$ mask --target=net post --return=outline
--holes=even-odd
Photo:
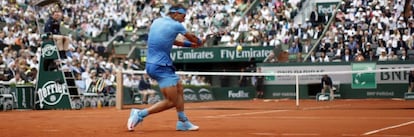
[[[121,110],[122,110],[123,106],[123,83],[122,70],[117,70],[116,77],[116,84],[117,82],[116,91],[116,109]]]
[[[298,79],[299,75],[297,73],[295,76],[296,80],[295,78],[296,82],[295,86],[296,84],[296,107],[299,108],[299,77]]]

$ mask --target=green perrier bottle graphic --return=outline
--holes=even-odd
[[[375,70],[376,68],[376,64],[374,63],[352,63],[352,71],[369,71],[367,72],[363,72],[353,73],[352,76],[352,88],[355,89],[364,89],[375,88],[377,87],[376,80],[376,74],[373,72],[368,72],[371,70]]]

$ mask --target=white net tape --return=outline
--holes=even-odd
[[[295,73],[264,73],[244,72],[204,72],[184,71],[177,71],[176,74],[181,75],[192,75],[213,76],[242,76],[240,75],[247,76],[290,76],[295,77],[296,93],[296,106],[299,107],[299,78],[300,76],[319,75],[323,75],[328,74],[326,75],[343,74],[352,74],[371,73],[392,72],[413,71],[414,69],[414,68],[396,68],[394,69],[382,69],[362,70],[342,71],[333,71],[315,72]],[[125,71],[122,73],[133,74],[144,74],[147,72],[145,71]]]

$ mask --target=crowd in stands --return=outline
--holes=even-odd
[[[300,62],[304,54],[311,54],[307,61],[314,62],[350,61],[374,60],[381,61],[412,59],[409,55],[414,46],[414,29],[413,5],[409,5],[410,9],[405,7],[405,0],[343,0],[334,15],[335,20],[329,27],[329,31],[322,35],[323,30],[328,22],[328,15],[319,15],[317,7],[304,22],[295,22],[294,18],[301,11],[304,0],[261,0],[255,5],[253,0],[206,0],[202,1],[194,0],[178,0],[177,2],[186,4],[188,8],[184,24],[188,30],[203,38],[208,34],[216,33],[221,35],[212,35],[212,41],[205,46],[225,46],[234,47],[238,45],[247,46],[269,46],[280,47],[288,44],[287,52],[292,55],[297,54]],[[0,5],[0,22],[4,26],[0,32],[0,80],[9,81],[17,76],[22,78],[20,80],[35,82],[40,56],[41,39],[38,25],[49,18],[52,10],[59,8],[63,11],[63,26],[76,32],[71,34],[72,42],[67,53],[68,59],[63,61],[64,67],[74,72],[75,76],[86,84],[99,78],[105,78],[109,87],[115,80],[114,69],[133,70],[143,70],[143,65],[139,59],[116,59],[107,54],[110,49],[101,42],[95,43],[90,39],[101,34],[107,34],[107,37],[113,37],[117,33],[125,33],[121,30],[136,33],[140,30],[147,29],[154,18],[165,16],[167,9],[175,2],[171,0],[66,0],[62,7],[52,6],[41,8],[30,7],[30,0],[19,0],[13,1],[1,0]],[[183,83],[202,85],[208,84],[203,76],[182,76]],[[277,55],[273,54],[265,61],[272,62],[278,62]],[[145,35],[136,35],[130,38],[145,40]],[[314,47],[314,41],[323,36],[319,44]]]
[[[105,32],[111,36],[123,29],[134,32],[140,29],[147,29],[152,20],[160,16],[164,16],[169,6],[173,4],[173,1],[127,0],[87,0],[75,1],[65,0],[65,4],[59,5],[52,5],[40,8],[32,6],[29,0],[5,1],[0,2],[0,21],[4,26],[0,32],[0,51],[1,53],[0,70],[2,74],[1,80],[6,81],[10,80],[18,74],[22,77],[21,81],[36,83],[35,79],[30,77],[35,77],[38,70],[38,65],[40,58],[40,48],[42,41],[40,36],[43,29],[42,25],[51,15],[52,11],[60,8],[63,12],[63,17],[62,26],[71,29],[76,32],[75,35],[70,35],[72,41],[69,46],[69,51],[66,52],[68,59],[60,62],[64,64],[63,69],[69,69],[74,72],[75,76],[86,83],[94,81],[99,77],[108,79],[107,85],[111,85],[115,79],[113,74],[115,69],[132,70],[142,70],[143,68],[140,59],[116,59],[106,54],[108,49],[103,43],[95,43],[89,38],[97,36]],[[210,26],[222,26],[221,22],[216,22],[224,17],[220,17],[224,11],[233,11],[229,13],[242,10],[247,7],[247,1],[188,1],[188,14],[184,25],[190,30],[196,32],[204,32],[198,30]],[[192,84],[204,84],[202,77],[198,76],[193,76],[186,79],[185,83]],[[204,35],[200,33],[199,36]]]
[[[41,53],[40,47],[42,42],[41,33],[43,30],[42,24],[49,18],[51,13],[58,8],[62,9],[64,17],[62,22],[62,26],[73,29],[78,35],[71,35],[72,43],[69,44],[69,50],[66,54],[68,58],[67,60],[58,60],[63,64],[62,69],[71,70],[78,80],[82,80],[85,85],[81,86],[84,90],[90,82],[95,82],[97,78],[103,78],[108,88],[115,82],[114,69],[133,70],[143,70],[141,63],[138,59],[115,59],[111,56],[105,54],[108,49],[101,43],[95,43],[89,38],[95,36],[104,31],[108,30],[115,33],[125,26],[126,22],[130,22],[132,16],[126,15],[134,1],[99,0],[95,1],[89,0],[83,0],[78,3],[74,3],[74,1],[68,1],[60,7],[56,5],[51,5],[46,7],[38,8],[30,5],[31,1],[25,0],[10,1],[2,0],[0,10],[0,23],[4,26],[0,32],[0,73],[2,81],[9,81],[17,76],[22,77],[18,80],[32,83],[36,83],[35,79],[37,75]],[[37,21],[35,17],[39,17]],[[107,90],[114,90],[109,88]]]
[[[254,5],[247,5],[252,7],[245,15],[241,12],[234,14],[233,12],[227,13],[232,21],[228,23],[226,19],[220,20],[221,24],[228,24],[229,25],[215,27],[209,30],[215,32],[221,32],[222,35],[218,36],[215,40],[211,45],[220,45],[232,47],[237,45],[248,46],[277,46],[283,43],[289,43],[291,34],[289,30],[295,28],[292,26],[296,25],[293,22],[294,18],[301,9],[302,7],[303,0],[260,0],[258,4]]]
[[[408,60],[414,58],[413,46],[414,26],[413,9],[413,5],[408,4],[405,8],[405,0],[386,0],[382,1],[372,0],[363,0],[359,1],[343,0],[340,4],[334,16],[332,24],[327,29],[329,30],[322,37],[320,43],[316,43],[316,47],[310,47],[306,44],[300,47],[303,53],[309,53],[309,51],[304,49],[314,48],[314,50],[310,51],[310,55],[307,61],[312,62],[341,62],[364,61],[387,61]],[[313,24],[320,19],[324,19],[324,15],[318,15],[317,8],[311,13],[311,24]],[[328,23],[325,19],[323,22]]]
[[[346,62],[357,61],[384,61],[407,60],[410,58],[407,53],[411,51],[414,47],[414,20],[412,4],[405,7],[405,0],[356,0],[358,1],[344,0],[337,9],[334,22],[329,26],[329,29],[324,36],[313,52],[310,61],[315,62],[321,62],[342,61]],[[320,53],[319,58],[317,57],[316,53]]]

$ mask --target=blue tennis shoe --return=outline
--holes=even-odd
[[[142,110],[136,109],[131,109],[130,116],[128,120],[127,127],[129,131],[133,131],[136,125],[142,122],[144,117],[140,116],[140,111]]]
[[[189,121],[188,120],[184,122],[180,121],[177,121],[176,130],[179,131],[195,131],[199,130],[199,127],[193,124]]]

